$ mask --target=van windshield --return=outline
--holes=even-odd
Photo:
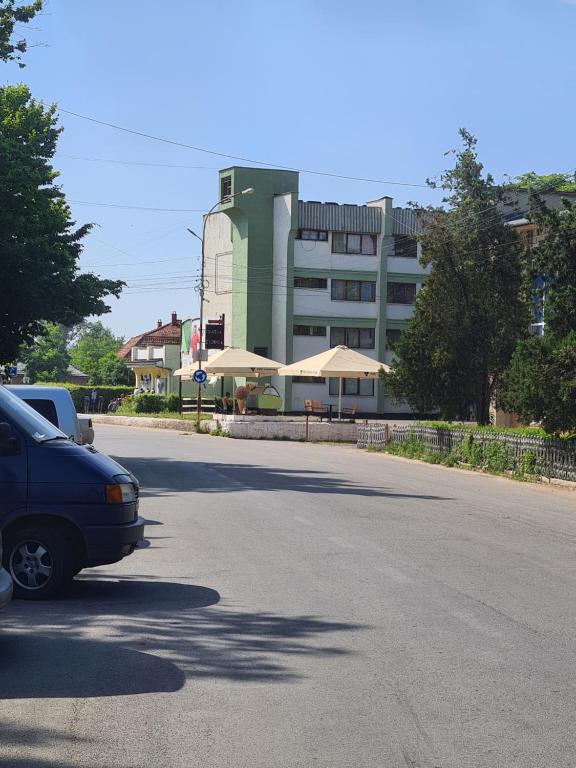
[[[38,443],[60,439],[68,439],[68,437],[30,406],[28,405],[15,395],[11,393],[4,387],[0,385],[0,420],[3,415],[13,422]]]

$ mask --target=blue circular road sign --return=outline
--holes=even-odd
[[[202,369],[198,369],[194,371],[193,375],[193,379],[197,384],[201,384],[205,382],[206,381],[208,377],[206,371]]]

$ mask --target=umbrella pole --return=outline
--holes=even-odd
[[[339,417],[340,422],[341,420],[342,400],[342,377],[340,377],[339,380],[339,401],[338,405]]]

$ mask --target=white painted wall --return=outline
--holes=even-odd
[[[327,334],[325,337],[303,336],[293,336],[293,353],[294,361],[298,361],[325,351],[329,348],[329,329],[327,326]]]
[[[389,256],[388,259],[387,264],[388,273],[392,272],[412,274],[416,276],[429,275],[431,267],[423,268],[417,259],[401,257]]]
[[[231,345],[232,339],[232,257],[231,224],[230,219],[223,213],[214,213],[208,217],[205,235],[205,276],[209,286],[205,289],[204,320],[217,319],[221,314],[225,314],[225,345]]]
[[[331,249],[331,241],[332,236],[330,232],[328,242],[322,242],[295,240],[294,247],[294,267],[324,269],[368,271],[377,271],[379,264],[378,255],[368,256],[341,254],[332,254]],[[380,249],[380,235],[377,242],[377,255]]]
[[[392,304],[388,303],[386,307],[386,313],[387,319],[394,320],[406,320],[412,317],[413,311],[413,305],[396,304]]]
[[[292,197],[290,193],[283,195],[279,195],[274,198],[273,261],[273,271],[272,336],[272,344],[271,357],[280,362],[288,362],[287,357],[286,338],[287,330],[287,293],[292,289],[288,284],[288,250],[292,211]]]
[[[306,289],[294,289],[294,315],[316,315],[367,318],[376,318],[378,313],[378,302],[340,301],[331,301],[330,279],[328,282],[328,290]]]

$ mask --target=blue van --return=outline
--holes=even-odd
[[[132,553],[143,537],[144,523],[138,516],[139,483],[129,471],[91,446],[77,445],[46,419],[4,387],[0,386],[0,527],[3,539],[2,564],[12,577],[15,597],[35,599],[51,598],[82,568],[113,563]]]

